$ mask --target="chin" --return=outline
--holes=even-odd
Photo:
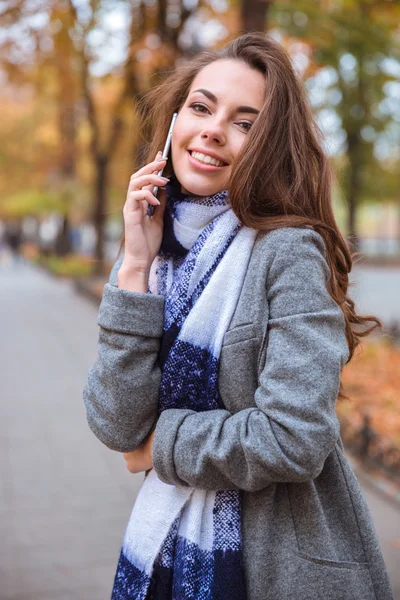
[[[205,196],[203,197],[211,196],[224,189],[226,189],[227,185],[222,183],[218,185],[217,182],[208,182],[184,181],[188,178],[183,177],[181,180],[177,175],[177,178],[181,186],[181,191],[186,194],[194,196]]]

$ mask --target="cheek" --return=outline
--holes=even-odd
[[[235,133],[235,135],[232,141],[233,153],[235,157],[237,156],[242,149],[246,142],[246,135],[245,135],[240,132]]]
[[[172,139],[172,146],[175,150],[176,156],[179,151],[182,152],[195,141],[199,139],[199,135],[203,128],[202,120],[186,111],[179,113],[173,130]]]
[[[175,123],[172,135],[172,144],[176,149],[183,144],[185,140],[188,136],[188,132],[190,131],[190,124],[187,119],[184,118],[185,115],[179,114]]]
[[[185,147],[185,137],[182,129],[175,131],[174,127],[171,143],[171,152],[172,158],[175,163],[181,159],[183,155],[183,150]]]
[[[239,154],[240,154],[245,145],[247,141],[247,136],[243,134],[240,132],[235,132],[233,136],[231,138],[231,155],[233,159],[236,159]]]

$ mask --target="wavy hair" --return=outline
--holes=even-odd
[[[232,175],[229,183],[230,201],[233,211],[244,225],[258,230],[269,231],[283,227],[311,227],[323,237],[326,247],[326,257],[330,272],[327,289],[344,314],[350,361],[361,338],[368,335],[375,327],[382,327],[381,321],[376,316],[361,316],[356,313],[354,301],[348,296],[349,276],[355,255],[351,253],[337,225],[332,208],[333,173],[323,147],[323,136],[314,119],[303,84],[294,69],[290,58],[282,46],[265,34],[247,33],[235,39],[219,50],[202,52],[170,74],[143,97],[141,105],[147,141],[146,146],[145,162],[152,161],[167,133],[169,125],[169,115],[180,110],[186,99],[193,80],[202,68],[217,60],[239,60],[265,76],[265,93],[264,104],[232,166]],[[165,174],[173,173],[172,164],[167,164]],[[341,386],[338,397],[346,397]]]

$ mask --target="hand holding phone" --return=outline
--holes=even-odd
[[[162,159],[166,159],[168,156],[171,144],[172,134],[173,129],[178,113],[173,113],[170,125],[165,144],[162,155]],[[148,205],[147,213],[149,217],[153,216],[156,208],[156,206],[149,204]],[[157,197],[159,186],[155,186],[153,190],[153,196]],[[158,171],[157,175],[160,177],[162,176],[165,165]]]
[[[152,162],[145,165],[131,176],[128,188],[123,212],[124,222],[124,258],[118,275],[119,287],[134,291],[131,283],[136,281],[138,277],[145,279],[150,270],[151,265],[160,248],[163,235],[165,202],[161,203],[160,209],[152,219],[147,216],[148,204],[160,206],[160,201],[152,195],[153,186],[165,186],[168,180],[157,175],[161,166],[165,166],[166,160],[161,159],[161,151]],[[125,280],[123,284],[120,280],[120,276]]]
[[[175,113],[171,122],[163,154],[160,151],[153,161],[145,165],[131,176],[123,211],[125,231],[124,246],[124,257],[118,276],[119,286],[132,291],[136,290],[138,276],[144,282],[148,275],[152,263],[160,248],[163,237],[165,202],[160,203],[153,193],[157,193],[160,187],[164,187],[169,180],[161,176],[166,163],[168,154],[171,142],[172,129],[176,119],[177,113]],[[159,205],[159,210],[153,218],[148,218],[150,208],[154,208]]]

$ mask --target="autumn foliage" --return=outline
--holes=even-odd
[[[338,416],[350,420],[355,429],[361,430],[365,415],[369,415],[371,428],[390,443],[400,448],[400,347],[396,347],[385,339],[379,341],[375,339],[366,341],[360,345],[350,363],[344,367],[342,379],[346,393],[349,399],[339,401],[337,405]]]

